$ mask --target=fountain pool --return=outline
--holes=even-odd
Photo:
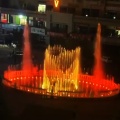
[[[22,69],[17,69],[17,66],[8,66],[8,71],[7,69],[4,73],[4,79],[3,81],[4,85],[23,91],[41,95],[43,96],[47,96],[48,98],[52,96],[55,97],[59,97],[80,98],[97,98],[110,97],[118,94],[119,93],[119,89],[118,85],[114,82],[114,78],[112,76],[110,79],[106,79],[104,75],[104,71],[103,66],[100,59],[101,59],[101,44],[100,46],[101,40],[101,27],[99,23],[96,37],[95,52],[95,63],[93,75],[89,75],[81,73],[81,65],[80,58],[81,60],[80,54],[81,48],[79,47],[73,50],[67,50],[61,46],[59,45],[50,46],[46,49],[45,54],[44,64],[39,67],[35,66],[33,66],[31,59],[30,47],[29,38],[29,31],[28,26],[25,27],[24,36],[24,49],[23,62]]]

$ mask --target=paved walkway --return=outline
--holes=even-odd
[[[5,70],[6,70],[9,63],[9,55],[11,51],[12,53],[12,49],[6,46],[1,46],[0,44],[0,120],[8,120],[9,118],[9,117],[8,113],[9,115],[6,104],[3,97],[2,86],[2,78],[4,71]]]
[[[6,47],[4,47],[0,46],[0,75],[2,75],[5,69],[7,69],[8,64],[9,66],[10,60],[9,56],[12,51],[12,48]]]
[[[67,112],[63,110],[50,108],[44,108],[39,105],[34,105],[34,101],[32,106],[31,104],[26,105],[24,110],[21,116],[17,116],[13,118],[10,114],[10,112],[8,106],[7,106],[3,96],[4,96],[3,92],[2,91],[2,85],[0,84],[0,120],[7,120],[11,119],[12,120],[34,120],[34,119],[38,120],[40,119],[45,120],[48,118],[50,119],[53,118],[52,120],[59,120],[59,118],[65,120],[65,119],[67,120],[68,116],[65,117],[66,114],[69,115],[73,114],[73,111],[68,111]],[[79,113],[79,118],[82,120],[87,120],[93,118],[91,119],[98,120],[119,120],[120,118],[119,112],[120,110],[120,98],[117,99],[113,101],[107,101],[104,103],[103,101],[103,104],[99,105],[99,103],[94,104],[94,101],[92,102],[93,106],[92,106],[91,103],[86,102],[83,106],[81,102],[79,107],[77,104],[76,106],[73,107],[76,108],[81,107],[80,111],[75,111]],[[0,56],[1,54],[0,61],[0,74],[2,77],[4,70],[6,70],[10,60],[9,55],[12,49],[8,48],[0,47]],[[11,96],[11,99],[14,98],[14,93],[13,96],[10,94],[9,93],[11,93],[7,91],[5,95],[8,94],[9,94],[8,97],[9,99]],[[18,101],[22,101],[21,99],[21,95],[16,94],[18,95]],[[74,117],[68,120],[76,120],[76,117],[77,116],[73,115]],[[1,84],[2,79],[1,78],[0,82]],[[100,108],[97,106],[101,106]],[[34,94],[33,97],[35,97]],[[28,98],[27,98],[28,100],[30,99]],[[73,101],[72,105],[74,103]],[[92,107],[90,107],[91,105]],[[69,110],[69,108],[67,109]],[[47,117],[48,115],[49,117]],[[53,117],[54,116],[56,117]]]

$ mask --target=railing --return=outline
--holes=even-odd
[[[120,46],[120,38],[116,37],[105,37],[102,39],[102,43],[110,45],[115,45]]]
[[[46,14],[45,13],[41,13],[36,11],[27,10],[19,9],[5,8],[0,7],[0,12],[2,13],[15,14],[22,14],[29,15],[36,16],[36,17],[41,15],[42,16],[44,17]]]
[[[101,18],[99,17],[91,17],[87,16],[89,17],[75,15],[73,17],[73,23],[88,24],[97,25],[99,21],[102,25],[107,25],[120,26],[120,20],[116,19]],[[40,16],[44,18],[46,18],[46,13],[41,13],[36,11],[32,11],[28,10],[18,9],[4,8],[0,8],[0,12],[2,13],[15,14],[24,14],[28,16],[33,16],[38,17],[36,16],[40,17]]]

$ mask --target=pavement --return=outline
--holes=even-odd
[[[9,46],[4,46],[0,45],[0,119],[3,120],[7,120],[8,118],[8,113],[9,115],[6,104],[3,97],[2,84],[2,79],[4,71],[5,70],[6,70],[9,63],[9,53],[13,50],[10,48],[7,47]]]
[[[14,60],[11,60],[10,56],[9,56],[13,49],[5,46],[0,46],[0,120],[9,120],[7,119],[16,120],[47,120],[52,118],[53,120],[57,120],[66,119],[73,120],[74,116],[74,112],[73,112],[69,110],[65,110],[57,108],[45,107],[44,107],[41,105],[35,105],[37,104],[23,102],[21,99],[23,98],[20,94],[17,94],[17,97],[16,95],[16,91],[12,91],[12,90],[6,87],[2,84],[2,78],[5,70],[7,70],[8,65]],[[26,99],[30,97],[26,97],[23,99]],[[26,96],[26,94],[24,95],[23,93],[23,96]],[[19,98],[16,100],[14,99]],[[34,98],[33,96],[32,98]]]

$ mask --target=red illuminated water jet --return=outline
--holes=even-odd
[[[97,31],[95,44],[95,48],[94,52],[95,50],[94,54],[95,58],[95,62],[93,74],[96,78],[96,80],[100,80],[104,78],[105,78],[105,76],[103,66],[101,59],[101,26],[99,22],[98,24]]]
[[[90,75],[82,74],[80,71],[81,68],[79,68],[80,64],[79,57],[80,59],[80,51],[81,49],[79,47],[74,50],[69,51],[64,48],[60,46],[52,46],[54,47],[48,46],[48,47],[45,52],[45,56],[43,68],[37,69],[37,67],[33,66],[31,58],[31,52],[29,34],[29,29],[28,25],[25,26],[24,33],[24,50],[23,61],[22,70],[18,70],[16,66],[9,66],[7,70],[4,73],[4,77],[3,84],[16,89],[18,89],[24,91],[42,95],[50,96],[80,98],[95,98],[108,97],[113,96],[119,93],[119,89],[118,85],[114,82],[114,78],[106,79],[105,79],[103,67],[101,60],[101,26],[102,25],[98,24],[96,39],[95,46],[95,64],[94,71],[92,76]]]
[[[32,65],[31,52],[31,48],[29,34],[29,27],[27,24],[24,28],[24,34],[23,32],[24,39],[23,52],[23,59],[22,70],[31,70],[32,69]]]

